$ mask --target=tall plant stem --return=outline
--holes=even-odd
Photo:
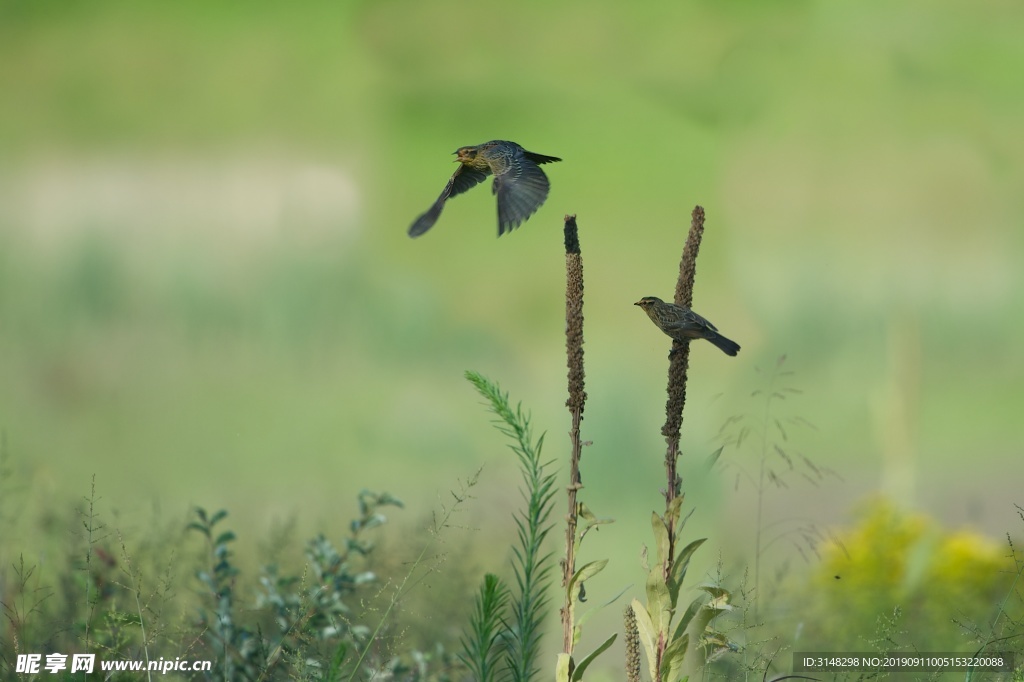
[[[583,342],[583,267],[575,216],[566,215],[564,229],[566,260],[566,342],[568,373],[568,398],[566,404],[571,413],[572,423],[569,434],[571,443],[570,468],[570,480],[567,489],[568,506],[565,541],[566,552],[562,567],[563,571],[562,586],[567,588],[575,572],[578,516],[577,492],[582,488],[580,473],[580,463],[582,448],[580,429],[586,398],[584,387]],[[571,655],[573,650],[575,622],[572,595],[568,589],[564,589],[565,601],[560,611],[563,629],[563,652]]]

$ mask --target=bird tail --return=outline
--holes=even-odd
[[[535,163],[540,164],[563,161],[558,157],[548,156],[531,152],[524,152],[526,157]]]
[[[713,333],[705,338],[729,356],[736,356],[741,347],[738,344],[717,332],[711,332]]]

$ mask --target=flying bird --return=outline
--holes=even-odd
[[[633,304],[641,307],[655,324],[666,334],[676,340],[686,342],[696,339],[705,339],[709,341],[729,356],[736,356],[740,348],[738,344],[722,335],[712,323],[688,308],[671,303],[667,303],[656,297],[647,296]]]
[[[498,236],[514,229],[529,218],[546,200],[550,187],[548,179],[539,164],[561,161],[558,157],[548,156],[527,151],[522,146],[510,141],[495,140],[474,146],[461,147],[455,153],[459,166],[433,205],[412,224],[408,231],[409,237],[416,237],[428,231],[435,223],[440,215],[447,200],[472,188],[493,174],[492,192],[497,195],[498,219]]]

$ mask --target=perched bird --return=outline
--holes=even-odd
[[[437,220],[447,200],[475,186],[491,174],[495,176],[491,192],[497,195],[498,217],[498,235],[511,231],[531,216],[544,202],[549,192],[549,180],[538,164],[561,161],[558,157],[547,156],[530,152],[514,142],[495,140],[475,146],[461,147],[455,153],[459,166],[433,205],[413,223],[408,232],[410,237],[417,237],[431,228]]]
[[[740,348],[738,344],[720,334],[712,323],[688,308],[671,303],[667,303],[656,297],[648,296],[633,304],[641,307],[655,324],[667,335],[678,341],[688,342],[693,339],[706,339],[730,356],[736,356]]]

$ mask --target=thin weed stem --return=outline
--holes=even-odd
[[[352,682],[356,677],[370,649],[370,645],[378,638],[391,613],[395,608],[405,591],[407,583],[423,561],[428,550],[436,543],[442,529],[447,527],[449,521],[454,513],[469,496],[465,494],[459,495],[453,494],[455,501],[452,505],[442,508],[443,513],[439,521],[435,518],[430,540],[425,543],[410,568],[394,591],[376,626],[367,641],[366,645],[362,647],[360,653],[351,670],[348,681]],[[478,481],[479,472],[465,484],[466,489],[472,488]],[[377,673],[376,669],[370,679],[374,679]]]

